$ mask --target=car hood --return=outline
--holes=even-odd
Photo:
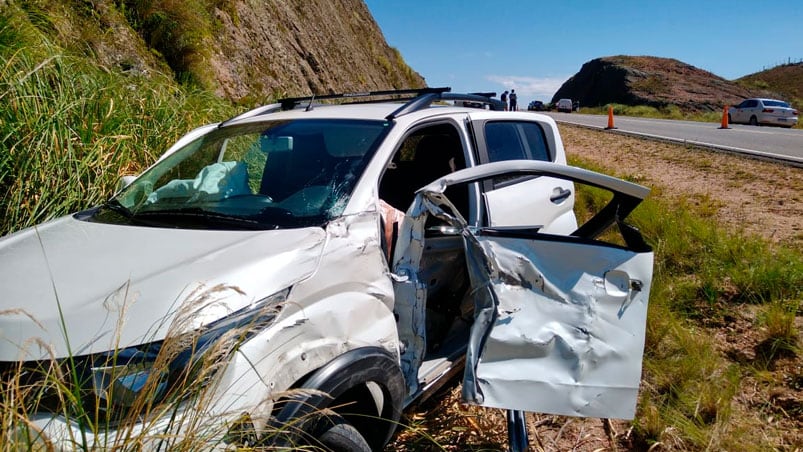
[[[207,323],[292,285],[315,272],[325,241],[325,231],[320,228],[265,231],[224,231],[172,229],[115,225],[82,221],[69,216],[0,239],[0,362],[86,354],[163,339],[180,306],[190,303],[204,292],[219,301],[213,309],[207,309],[191,322],[193,328]]]

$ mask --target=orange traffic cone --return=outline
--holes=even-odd
[[[725,104],[723,111],[723,112],[720,129],[730,129],[729,124],[728,115],[729,107]]]
[[[606,128],[605,127],[606,130],[617,129],[614,125],[613,111],[613,107],[609,105],[608,116],[608,124]]]

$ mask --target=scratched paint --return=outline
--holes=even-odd
[[[536,229],[519,228],[502,234],[486,234],[483,229],[469,226],[442,193],[453,182],[465,182],[469,176],[451,175],[421,189],[408,213],[398,242],[405,255],[398,258],[395,268],[406,276],[403,282],[397,284],[397,306],[405,302],[399,295],[411,296],[406,308],[419,314],[426,301],[426,290],[411,291],[410,286],[422,284],[416,278],[416,269],[423,246],[423,229],[428,215],[434,215],[460,231],[464,239],[475,307],[474,323],[468,347],[462,394],[466,401],[484,406],[574,416],[630,419],[634,416],[641,371],[653,258],[652,250],[611,246],[577,237],[538,234]],[[627,191],[629,196],[640,200],[648,192],[641,187],[597,179],[598,185],[612,184],[612,189]],[[405,357],[411,364],[420,363],[420,351],[408,350]],[[414,333],[419,342],[426,342],[422,327]]]

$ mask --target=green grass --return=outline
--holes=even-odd
[[[612,106],[614,115],[619,116],[626,116],[662,119],[685,120],[708,122],[721,122],[722,112],[704,112],[706,113],[684,111],[675,105],[670,105],[660,108],[645,105],[633,106],[621,104],[611,104],[609,105],[594,107],[585,107],[581,106],[581,112],[585,114],[591,114],[608,115],[608,106]]]
[[[775,360],[786,357],[800,360],[799,330],[795,327],[795,316],[799,315],[803,301],[803,255],[800,251],[772,245],[763,239],[725,231],[710,221],[705,205],[681,202],[671,203],[658,196],[649,198],[630,215],[629,220],[641,230],[654,248],[656,258],[645,349],[644,376],[638,412],[633,422],[635,442],[647,447],[658,444],[668,449],[693,450],[766,450],[773,446],[761,435],[746,426],[750,423],[734,414],[733,400],[745,378],[754,377],[771,366]],[[759,309],[755,327],[761,331],[754,361],[736,363],[718,350],[711,334],[714,328],[726,324],[736,311],[743,311],[752,307]],[[580,191],[577,206],[590,206],[599,202],[592,191]],[[572,160],[571,164],[606,172],[582,161]]]
[[[139,173],[149,165],[180,136],[196,126],[224,118],[233,112],[233,107],[208,92],[180,86],[165,77],[146,78],[103,70],[82,57],[72,55],[54,45],[21,15],[10,14],[0,17],[0,97],[4,107],[0,111],[0,211],[0,235],[99,203],[112,193],[120,175]]]
[[[176,78],[187,84],[192,84],[207,90],[214,90],[218,85],[207,65],[212,58],[210,51],[214,39],[213,32],[221,27],[213,18],[214,8],[218,7],[227,12],[237,12],[232,4],[226,0],[116,0],[125,13],[130,24],[143,36],[150,47],[162,55],[176,74]],[[239,20],[235,13],[232,20]]]
[[[722,119],[722,111],[708,112],[682,111],[677,105],[669,105],[665,107],[659,108],[643,105],[634,106],[621,104],[612,104],[608,105],[595,107],[587,107],[581,106],[581,113],[586,114],[608,115],[609,106],[613,106],[613,112],[615,116],[623,116],[694,121],[703,122],[720,123]],[[803,129],[803,122],[799,122],[792,128]]]

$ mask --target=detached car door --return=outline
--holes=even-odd
[[[487,223],[492,226],[502,225],[511,226],[540,226],[545,232],[568,233],[574,230],[577,225],[574,213],[574,187],[571,181],[544,175],[522,174],[502,174],[485,180],[481,184],[484,197]],[[479,162],[483,164],[511,160],[530,160],[566,164],[565,154],[554,122],[529,120],[514,116],[503,121],[497,116],[485,118],[481,114],[472,114],[472,126]]]
[[[467,351],[462,395],[467,402],[491,407],[574,416],[629,419],[634,416],[642,365],[648,301],[653,269],[653,253],[638,231],[622,221],[649,192],[647,188],[604,175],[564,165],[527,161],[508,161],[478,166],[457,172],[436,181],[421,190],[418,200],[434,214],[462,230],[475,308],[475,315]],[[588,220],[571,234],[547,234],[538,228],[515,226],[468,227],[450,212],[449,201],[443,195],[445,188],[453,184],[474,182],[491,177],[529,175],[554,178],[588,186],[594,197],[607,196],[605,206],[596,215],[582,214]],[[611,242],[599,240],[600,235],[613,226],[620,230],[617,236],[606,233]]]

